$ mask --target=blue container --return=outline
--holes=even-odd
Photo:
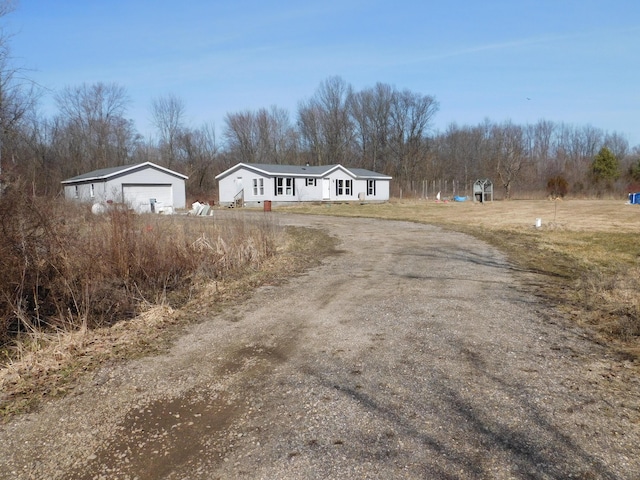
[[[634,193],[633,196],[633,201],[631,203],[635,204],[639,204],[640,206],[640,193]]]

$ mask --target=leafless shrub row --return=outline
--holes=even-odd
[[[197,287],[213,279],[220,279],[246,268],[256,268],[275,251],[277,228],[268,222],[250,222],[239,219],[220,225],[211,219],[138,215],[126,209],[113,209],[101,216],[92,215],[85,206],[25,195],[20,188],[8,188],[0,198],[0,345],[5,345],[21,333],[47,329],[71,329],[84,325],[107,325],[136,315],[143,305],[166,303],[173,304],[185,301]]]

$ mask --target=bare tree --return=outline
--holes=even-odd
[[[351,91],[351,87],[340,77],[331,77],[321,84],[315,96],[315,100],[322,114],[321,118],[323,126],[324,138],[327,149],[327,158],[330,163],[343,163],[348,159],[350,144],[353,137],[353,131],[348,112],[347,105],[347,99]]]
[[[302,145],[311,157],[311,163],[318,165],[323,165],[326,161],[325,157],[326,153],[326,147],[324,141],[324,135],[322,127],[321,113],[320,108],[311,101],[307,101],[299,103],[298,110],[298,127],[300,134]]]
[[[152,123],[156,128],[159,134],[160,141],[159,146],[161,157],[161,162],[170,169],[179,160],[178,156],[179,148],[178,140],[184,127],[184,119],[186,111],[186,107],[184,101],[173,93],[153,99],[151,109]]]
[[[483,136],[478,128],[466,126],[461,127],[454,123],[450,125],[442,135],[438,136],[435,143],[436,152],[433,170],[433,178],[441,178],[462,181],[463,186],[468,186],[474,180],[483,177],[481,161],[483,148]]]
[[[393,161],[397,174],[401,180],[408,181],[414,177],[417,171],[421,169],[423,174],[427,173],[426,163],[428,148],[427,134],[430,128],[432,119],[440,107],[434,97],[414,93],[408,90],[394,93],[392,106],[390,111],[391,121],[391,140],[390,147],[393,154]]]
[[[523,127],[508,122],[501,125],[496,125],[492,131],[492,140],[495,165],[495,169],[505,190],[505,199],[510,199],[514,183],[518,180],[521,171],[525,164],[526,157],[525,155],[524,134]]]
[[[314,155],[314,163],[318,164],[333,163],[347,163],[351,157],[351,149],[354,132],[347,105],[347,101],[352,92],[351,88],[341,77],[331,77],[320,84],[319,88],[310,100],[300,103],[298,110],[298,123],[303,142]]]
[[[259,140],[259,133],[257,128],[255,115],[252,111],[246,110],[246,111],[227,114],[224,120],[225,126],[223,133],[228,149],[231,154],[236,156],[239,161],[246,163],[256,163],[258,158]]]
[[[273,105],[269,110],[265,109],[261,109],[256,112],[255,119],[255,124],[258,130],[257,134],[258,138],[258,149],[257,154],[258,160],[262,163],[280,164],[295,163],[295,159],[297,155],[297,137],[289,119],[289,115],[287,111]]]
[[[256,111],[246,111],[228,114],[225,118],[225,128],[223,133],[229,153],[236,156],[243,162],[276,164],[295,163],[298,153],[298,145],[297,134],[290,122],[288,112],[273,105],[270,109],[263,108]]]
[[[53,137],[53,123],[37,116],[34,111],[24,120],[20,131],[21,143],[20,156],[22,160],[20,167],[20,175],[29,181],[35,193],[46,195],[55,195],[60,189],[60,182],[64,179],[62,175],[62,156],[56,154],[55,145]]]
[[[28,113],[34,109],[39,93],[34,82],[27,77],[25,69],[15,66],[11,54],[10,44],[11,34],[7,33],[6,29],[0,27],[0,175],[3,170],[3,165],[8,162],[13,167],[17,166],[16,151],[21,123]],[[0,19],[15,11],[16,1],[6,0],[0,2]]]
[[[133,125],[124,116],[129,100],[126,90],[121,86],[114,83],[108,84],[99,82],[91,85],[83,84],[76,87],[67,87],[55,96],[59,111],[63,131],[58,132],[63,134],[67,143],[71,157],[74,174],[84,173],[83,171],[125,164],[128,160],[128,142],[134,130]]]
[[[613,132],[605,135],[603,142],[603,146],[607,147],[614,155],[619,161],[626,160],[626,157],[629,156],[630,150],[629,142],[623,135]]]
[[[558,158],[555,154],[555,137],[556,127],[553,122],[545,120],[540,120],[530,128],[530,139],[532,143],[531,157],[536,166],[536,172],[539,178],[546,182],[546,179],[563,174],[564,167],[558,162]]]
[[[187,171],[189,177],[188,184],[188,189],[191,194],[198,195],[204,195],[214,189],[214,170],[219,148],[216,140],[215,127],[211,124],[204,124],[201,128],[193,130],[187,129],[183,131],[180,141],[184,152]]]
[[[355,130],[356,143],[360,152],[360,164],[365,167],[374,171],[384,166],[389,155],[388,146],[390,142],[391,119],[390,112],[393,100],[394,90],[389,84],[377,83],[374,87],[350,95],[348,102],[349,110]]]

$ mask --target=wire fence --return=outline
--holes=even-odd
[[[421,180],[410,181],[400,185],[392,185],[392,196],[400,198],[412,198],[435,199],[440,193],[440,199],[452,198],[456,196],[463,197],[471,197],[473,194],[473,187],[474,181],[465,181],[442,179],[423,179]]]

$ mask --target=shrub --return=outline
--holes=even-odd
[[[567,193],[569,189],[569,185],[567,181],[564,177],[560,176],[556,176],[548,179],[547,184],[547,191],[550,196],[554,199],[559,198],[564,198]]]

